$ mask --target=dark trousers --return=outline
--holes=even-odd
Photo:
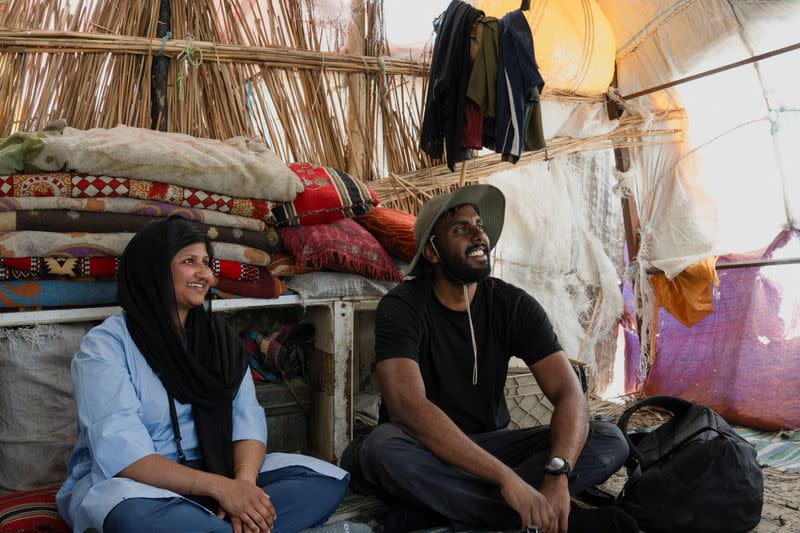
[[[320,474],[303,466],[290,466],[259,474],[256,484],[269,495],[277,516],[271,533],[293,533],[322,524],[332,515],[346,494],[349,478],[340,480]],[[185,499],[176,498],[130,498],[116,505],[105,518],[103,530],[107,533],[176,532],[231,533],[232,525]]]
[[[394,424],[386,423],[375,428],[363,443],[357,457],[362,477],[380,493],[400,500],[413,506],[431,510],[449,519],[458,530],[467,526],[512,529],[520,527],[519,515],[506,503],[497,487],[461,469],[443,462]],[[474,442],[512,468],[521,478],[534,487],[538,487],[542,481],[544,465],[550,456],[550,426],[514,430],[504,430],[468,435]],[[570,493],[575,494],[605,481],[622,466],[628,455],[628,446],[620,430],[613,424],[602,422],[590,422],[587,440],[573,470],[577,477],[570,485]]]

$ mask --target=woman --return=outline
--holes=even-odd
[[[108,532],[147,531],[254,531],[278,533],[297,531],[323,523],[334,511],[345,494],[349,478],[346,472],[328,463],[296,454],[265,454],[267,431],[263,408],[257,403],[243,345],[219,316],[211,314],[207,294],[215,279],[209,267],[212,254],[209,239],[178,217],[151,223],[129,241],[119,264],[118,299],[124,311],[91,330],[82,341],[71,367],[78,417],[78,440],[69,461],[69,476],[56,497],[60,513],[77,533],[90,528]]]

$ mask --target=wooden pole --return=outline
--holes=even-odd
[[[462,162],[459,181],[459,187],[463,187],[465,183],[466,171],[467,159]]]
[[[346,166],[348,173],[357,178],[365,178],[367,174],[366,170],[367,156],[364,125],[367,115],[367,92],[366,75],[359,73],[355,73],[347,75],[348,89]],[[352,4],[352,17],[348,35],[348,53],[357,56],[364,56],[366,52],[366,33],[365,2],[355,0]]]
[[[629,260],[633,260],[638,253],[640,245],[639,228],[639,222],[636,201],[632,196],[627,196],[622,198],[622,210],[623,214],[624,228]],[[630,168],[630,150],[626,147],[614,149],[616,168],[620,172],[627,172]],[[606,103],[608,115],[610,120],[614,120],[620,118],[623,110],[613,101],[608,98]],[[612,87],[617,87],[617,75],[615,71],[612,81]]]
[[[682,78],[630,94],[622,96],[622,100],[628,100],[656,92],[702,78],[726,71],[735,68],[800,49],[800,42],[795,44],[758,55],[697,74]]]
[[[162,131],[167,131],[168,117],[167,91],[168,85],[169,57],[162,55],[158,55],[152,58],[151,81],[151,129]],[[160,5],[156,36],[163,39],[171,29],[171,19],[170,0],[161,0]]]

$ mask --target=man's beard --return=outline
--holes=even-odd
[[[471,267],[467,262],[466,258],[461,258],[452,253],[452,255],[447,252],[438,252],[438,256],[442,266],[442,271],[445,277],[449,280],[456,283],[463,284],[475,282],[479,282],[487,278],[491,272],[491,266],[487,248],[485,250],[487,259],[484,265],[478,268]]]

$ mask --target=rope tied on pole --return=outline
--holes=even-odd
[[[167,41],[173,38],[173,35],[171,31],[167,31],[167,32],[161,39],[161,44],[159,49],[154,55],[155,57],[160,56],[162,55],[166,47],[167,43]]]
[[[203,64],[203,54],[202,49],[195,47],[193,34],[188,33],[185,39],[186,44],[184,49],[177,57],[178,61],[183,61],[183,65],[179,68],[177,80],[179,95],[179,101],[184,101],[185,87],[186,72],[191,67],[197,69]]]

